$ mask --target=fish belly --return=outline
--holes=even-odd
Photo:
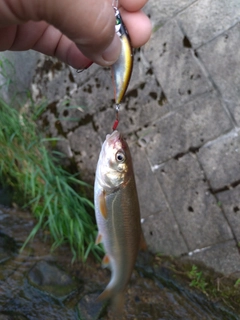
[[[112,273],[109,285],[112,289],[113,292],[123,291],[128,283],[130,277],[135,263],[139,248],[141,232],[140,217],[140,213],[138,200],[135,182],[133,177],[126,186],[113,193],[106,195],[106,202],[107,214],[106,219],[101,213],[99,204],[97,200],[98,196],[102,191],[100,186],[96,186],[95,203],[96,216],[99,232],[101,235],[105,251],[109,258],[110,264],[110,268]]]

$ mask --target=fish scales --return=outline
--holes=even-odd
[[[119,309],[123,302],[124,292],[131,275],[139,249],[142,231],[141,229],[139,204],[131,157],[128,145],[118,131],[114,131],[111,135],[107,135],[106,139],[102,147],[97,167],[95,182],[95,210],[99,233],[98,239],[103,243],[109,265],[112,273],[110,282],[104,292],[100,295],[99,300],[112,298],[114,306]],[[125,158],[118,163],[117,156],[119,154]]]

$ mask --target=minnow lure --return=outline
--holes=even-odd
[[[119,58],[112,66],[112,73],[114,88],[115,101],[116,105],[120,104],[127,89],[131,76],[133,64],[133,57],[132,50],[128,33],[126,28],[123,23],[121,16],[118,9],[114,6],[116,21],[115,30],[117,34],[120,38],[122,43],[122,47],[121,52]]]
[[[119,11],[117,7],[118,3],[118,0],[113,0],[112,6],[115,12],[115,17],[116,21],[115,26],[115,31],[120,38],[121,42],[122,42],[121,51],[120,55],[117,61],[111,67],[112,71],[112,75],[114,92],[115,103],[116,113],[116,117],[115,121],[113,125],[113,130],[116,130],[119,121],[119,117],[118,113],[122,100],[127,89],[129,84],[132,72],[133,64],[133,53],[130,38],[127,30],[124,24]],[[82,69],[78,69],[77,72],[80,73],[89,67],[93,63],[91,62],[86,68]]]
[[[114,91],[114,95],[116,106],[116,118],[115,122],[113,126],[113,130],[115,130],[118,124],[118,113],[120,104],[128,87],[132,72],[133,62],[133,54],[130,39],[126,28],[124,24],[119,11],[116,6],[114,6],[116,21],[115,30],[120,39],[122,43],[121,53],[117,61],[111,67],[112,71],[112,75]]]

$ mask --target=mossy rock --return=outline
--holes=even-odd
[[[61,299],[65,298],[75,291],[79,288],[80,283],[73,278],[53,262],[50,262],[42,260],[36,263],[28,273],[28,281],[31,285],[40,290],[45,292],[50,295],[56,298],[61,298]]]
[[[5,234],[0,232],[0,264],[12,258],[17,252],[17,245],[14,239]]]

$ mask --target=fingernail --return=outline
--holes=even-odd
[[[108,48],[102,53],[102,57],[105,61],[107,65],[113,64],[118,58],[120,54],[121,48],[121,41],[118,35],[116,34],[115,34],[112,42]]]

